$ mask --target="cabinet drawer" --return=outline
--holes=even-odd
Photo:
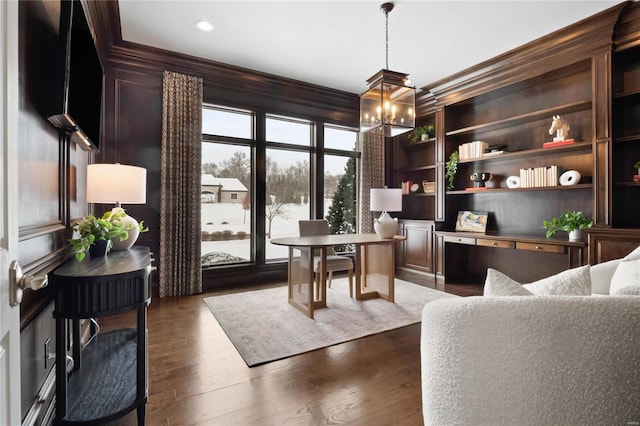
[[[563,254],[566,253],[566,247],[561,245],[544,244],[534,243],[516,242],[516,249],[521,250],[526,250],[543,252]]]
[[[488,239],[478,238],[476,244],[479,246],[483,246],[500,248],[504,248],[511,249],[515,248],[515,242],[506,240],[498,240]]]
[[[471,245],[476,245],[476,239],[471,237],[467,237],[449,236],[445,235],[444,238],[445,243],[453,243]]]

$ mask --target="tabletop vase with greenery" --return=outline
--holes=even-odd
[[[546,229],[546,237],[549,238],[556,234],[559,231],[568,232],[570,241],[578,241],[582,239],[580,230],[592,227],[593,225],[593,218],[585,216],[581,211],[577,211],[567,210],[559,216],[551,219],[550,221],[544,220],[543,223],[543,228]]]
[[[111,247],[111,239],[118,237],[122,241],[128,239],[128,230],[122,219],[125,215],[124,211],[115,213],[107,211],[100,218],[93,215],[88,215],[77,221],[72,228],[78,237],[69,240],[76,258],[79,262],[85,258],[87,252],[94,247],[101,250],[90,252],[90,257],[102,256],[106,255]]]

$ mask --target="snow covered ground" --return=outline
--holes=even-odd
[[[240,231],[250,234],[250,211],[242,210],[242,204],[220,203],[203,203],[201,216],[202,224],[202,231],[211,232],[222,231],[230,231],[234,234]],[[272,225],[271,238],[278,238],[298,235],[298,220],[309,218],[309,204],[298,205],[294,204],[285,204],[287,218],[277,217],[273,219]],[[249,260],[250,256],[250,240],[248,236],[245,240],[211,241],[202,241],[202,255],[213,252],[222,252]],[[284,246],[277,246],[269,243],[267,238],[266,249],[266,258],[270,260],[277,259],[286,259],[288,254],[288,248]],[[332,200],[325,200],[327,211]]]

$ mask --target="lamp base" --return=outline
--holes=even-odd
[[[138,238],[139,234],[139,229],[137,220],[126,214],[125,211],[125,215],[122,220],[127,228],[131,228],[128,232],[128,237],[125,241],[121,241],[118,236],[112,239],[112,250],[126,250],[130,248],[134,245]],[[115,206],[112,210],[112,214],[119,212],[124,212],[124,209]]]
[[[398,223],[397,218],[392,218],[387,212],[383,212],[379,218],[374,219],[374,229],[376,233],[380,238],[389,239],[393,238],[396,234],[398,227]]]

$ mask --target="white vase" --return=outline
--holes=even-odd
[[[121,241],[119,237],[114,237],[112,240],[112,250],[127,250],[133,246],[139,236],[139,226],[138,221],[125,213],[125,216],[121,219],[125,225],[126,228],[130,228],[128,231],[128,239]],[[112,210],[112,214],[124,212],[124,209],[115,206]]]
[[[569,241],[581,241],[582,239],[581,229],[576,229],[574,230],[569,232]]]

